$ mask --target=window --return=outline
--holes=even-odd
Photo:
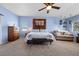
[[[73,31],[74,31],[78,32],[79,30],[79,22],[77,21],[75,22],[73,22]]]

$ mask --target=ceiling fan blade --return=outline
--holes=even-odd
[[[44,8],[37,10],[40,11],[44,9],[48,7],[44,7]]]
[[[52,5],[56,3],[51,3]]]
[[[60,7],[55,6],[51,6],[53,7],[51,8],[60,9]]]
[[[47,4],[52,6],[52,5],[56,3],[47,3]]]
[[[49,10],[47,10],[47,15],[49,12]]]
[[[48,3],[43,3],[47,6],[48,6]]]
[[[56,3],[43,3],[47,6],[49,6],[49,5],[51,6]]]

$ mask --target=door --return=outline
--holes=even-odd
[[[0,44],[2,44],[2,17],[4,16],[0,15]]]

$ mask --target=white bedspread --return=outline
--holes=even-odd
[[[32,40],[32,38],[45,38],[55,40],[55,37],[53,36],[54,35],[48,32],[31,32],[29,33],[28,33],[25,39],[26,40]]]

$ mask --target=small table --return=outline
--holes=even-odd
[[[76,37],[76,42],[79,43],[79,36]]]

